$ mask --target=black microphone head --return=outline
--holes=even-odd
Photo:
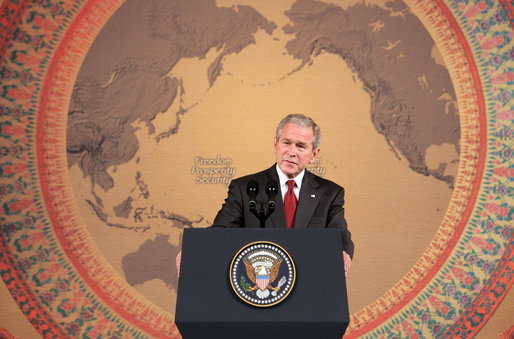
[[[266,192],[268,196],[269,200],[267,204],[268,204],[268,213],[271,214],[275,209],[275,198],[278,192],[278,184],[276,180],[270,179],[267,183],[266,188]]]
[[[254,180],[252,180],[247,183],[247,193],[249,197],[249,206],[250,210],[255,210],[257,205],[256,200],[257,195],[259,190],[258,185],[258,183]]]
[[[270,199],[270,200],[274,200],[275,197],[278,192],[278,184],[276,180],[272,179],[268,181],[266,187],[266,192]]]
[[[247,194],[251,197],[256,197],[259,191],[258,184],[255,180],[252,180],[247,183]]]

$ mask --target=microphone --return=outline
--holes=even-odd
[[[258,183],[254,180],[252,180],[247,183],[247,193],[249,197],[249,206],[250,210],[255,210],[257,205],[256,200],[257,195],[259,192]]]
[[[266,188],[266,192],[268,196],[269,199],[268,204],[268,208],[272,210],[274,210],[275,206],[275,198],[278,192],[278,184],[276,180],[272,179],[267,182]]]

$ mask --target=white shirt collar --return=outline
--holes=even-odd
[[[292,180],[279,168],[278,164],[276,164],[276,168],[279,179],[281,190],[283,200],[287,191],[288,183],[287,185],[288,180]],[[297,197],[298,200],[299,198],[299,194],[304,175],[305,175],[305,168],[303,171],[299,173],[296,177],[291,179],[295,181],[296,185],[294,189],[294,192]]]

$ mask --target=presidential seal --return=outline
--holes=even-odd
[[[263,241],[259,241],[247,245],[240,249],[233,259],[230,268],[230,280],[233,290],[243,301],[254,306],[263,307],[273,306],[283,301],[289,294],[294,286],[296,275],[294,263],[290,255],[280,246],[271,242]]]

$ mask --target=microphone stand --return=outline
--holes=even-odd
[[[259,212],[256,211],[256,204],[250,204],[250,212],[256,216],[259,219],[260,223],[260,228],[265,228],[265,222],[274,210],[274,205],[273,208],[268,207],[268,212],[266,213],[265,214],[264,203],[260,203],[259,202],[260,206]]]

